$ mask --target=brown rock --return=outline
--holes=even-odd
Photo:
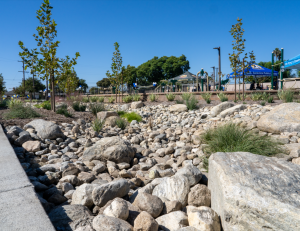
[[[94,175],[90,173],[84,172],[82,172],[78,174],[78,176],[79,180],[83,182],[84,183],[88,183],[92,182],[95,178],[95,175]]]
[[[74,175],[77,176],[80,171],[77,167],[73,166],[70,166],[70,167],[63,171],[62,176],[63,177],[70,175]]]
[[[158,229],[158,224],[152,216],[148,213],[144,211],[142,211],[137,217],[134,222],[134,231],[157,231]]]
[[[195,207],[205,206],[209,207],[211,204],[211,195],[210,191],[207,187],[207,186],[201,184],[197,184],[193,187],[192,187],[188,195],[188,205],[197,206]]]

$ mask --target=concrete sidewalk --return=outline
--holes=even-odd
[[[20,163],[1,126],[0,127],[0,230],[3,231],[43,231],[55,231],[53,226],[36,195],[34,189]]]

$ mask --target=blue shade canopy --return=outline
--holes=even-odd
[[[299,55],[295,57],[286,61],[284,61],[284,65],[285,69],[300,69],[300,55]]]
[[[244,75],[246,76],[263,77],[267,77],[271,76],[272,70],[269,69],[258,65],[254,63],[254,65],[253,63],[249,69],[244,71]],[[242,75],[242,71],[238,71],[236,76],[239,77],[243,76]],[[277,77],[278,76],[278,72],[277,71],[273,71],[273,76]],[[233,72],[228,75],[229,78],[234,78],[234,72]]]

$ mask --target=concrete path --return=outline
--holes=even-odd
[[[1,126],[0,127],[0,230],[3,231],[43,231],[55,231],[53,226],[36,195],[34,189],[20,163]]]

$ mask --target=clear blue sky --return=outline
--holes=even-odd
[[[113,42],[119,42],[124,65],[129,65],[137,66],[156,56],[179,56],[184,54],[190,62],[191,72],[196,73],[203,68],[211,74],[213,66],[218,66],[218,58],[217,51],[212,47],[221,46],[222,73],[227,73],[231,72],[228,56],[228,52],[232,52],[230,29],[238,17],[243,19],[243,28],[245,29],[246,51],[254,51],[258,61],[270,61],[272,50],[277,47],[285,49],[284,59],[292,58],[300,53],[300,0],[287,0],[283,1],[271,0],[250,1],[242,0],[123,0],[49,0],[53,7],[53,17],[58,25],[58,40],[61,41],[57,56],[63,57],[67,55],[74,57],[76,51],[80,52],[81,56],[75,69],[79,77],[85,79],[89,86],[95,86],[97,81],[105,77],[106,71],[110,69],[112,54],[114,50]],[[19,40],[23,41],[28,48],[33,48],[37,45],[32,36],[38,24],[36,13],[43,0],[0,0],[0,19],[1,23],[0,50],[0,71],[3,75],[8,89],[19,85],[22,79],[22,64],[18,62],[20,49],[18,45]]]

